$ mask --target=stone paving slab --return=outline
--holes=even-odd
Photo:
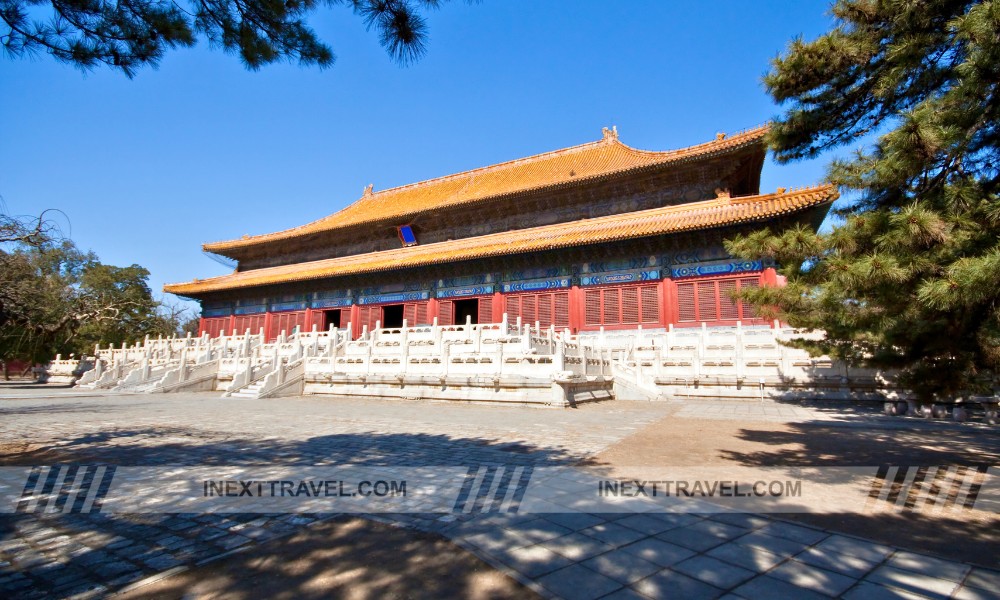
[[[661,566],[642,558],[637,555],[624,552],[610,552],[587,560],[581,563],[588,568],[626,585],[634,583],[661,570]]]
[[[963,586],[953,594],[952,598],[959,600],[995,600],[1000,593],[995,589],[991,590],[987,590],[980,588],[967,586]]]
[[[674,565],[671,569],[724,590],[732,589],[755,575],[753,571],[736,566],[706,555],[699,555]]]
[[[767,575],[792,584],[799,588],[812,590],[828,596],[835,597],[841,595],[856,584],[857,579],[792,559],[770,570]]]
[[[593,600],[604,596],[623,587],[621,583],[611,578],[589,569],[581,563],[576,563],[544,576],[538,580],[540,585],[557,597],[570,598],[577,600]]]

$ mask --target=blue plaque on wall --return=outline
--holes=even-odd
[[[494,285],[487,285],[485,286],[481,286],[461,288],[454,288],[443,290],[438,290],[435,297],[444,299],[449,298],[475,296],[490,294],[494,292]]]
[[[505,281],[525,281],[529,280],[557,278],[561,276],[571,275],[570,269],[566,267],[552,267],[548,268],[538,268],[509,272],[504,274]]]
[[[564,278],[539,280],[513,283],[503,283],[501,290],[506,293],[515,292],[520,292],[537,291],[570,287],[571,281],[569,277]]]
[[[680,278],[689,277],[739,273],[757,271],[763,270],[764,266],[763,261],[727,261],[729,262],[692,264],[676,267],[671,269],[671,274],[672,278]]]
[[[588,286],[610,284],[616,284],[636,282],[657,281],[661,278],[661,271],[657,270],[650,270],[648,271],[637,271],[618,273],[610,273],[599,275],[593,275],[581,276],[580,281],[581,286]]]
[[[270,304],[270,310],[276,312],[283,311],[302,310],[308,307],[308,303],[304,301],[294,301],[290,302],[277,302]]]
[[[346,307],[352,304],[351,298],[333,298],[329,299],[315,300],[311,303],[311,308],[331,308]]]
[[[382,294],[367,296],[361,296],[358,301],[359,306],[360,305],[409,302],[429,299],[430,295],[428,291],[420,292],[407,292],[392,294]]]

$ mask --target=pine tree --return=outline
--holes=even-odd
[[[874,140],[849,159],[833,161],[828,177],[854,200],[834,212],[844,219],[827,235],[803,227],[778,234],[763,231],[733,239],[726,246],[735,256],[776,258],[788,285],[760,290],[747,295],[768,317],[780,317],[795,327],[825,330],[825,341],[797,345],[862,364],[899,371],[899,383],[926,401],[995,389],[1000,368],[1000,151],[1000,89],[1000,2],[939,0],[840,0],[832,7],[837,26],[813,42],[797,39],[774,62],[764,81],[773,98],[788,107],[770,131],[769,142],[779,162],[813,157],[837,146]]]
[[[332,66],[335,57],[330,47],[320,40],[306,21],[306,17],[322,5],[349,5],[379,37],[381,43],[395,60],[404,64],[420,57],[425,52],[426,24],[420,10],[436,8],[443,0],[236,0],[192,0],[186,8],[172,0],[0,0],[0,18],[6,25],[6,32],[0,27],[0,44],[8,54],[16,57],[45,51],[59,60],[84,69],[106,64],[132,78],[141,67],[156,66],[167,49],[193,46],[198,35],[204,36],[212,45],[239,56],[246,67],[253,70],[282,59],[322,67]],[[38,19],[39,15],[47,12],[48,20]]]

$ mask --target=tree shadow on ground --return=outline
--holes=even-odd
[[[192,565],[240,546],[292,532],[327,515],[197,514],[40,514],[36,512],[0,516],[0,565],[0,595],[22,595],[28,591],[51,597],[67,597],[102,586],[108,593],[155,573],[181,565]],[[36,448],[0,458],[2,466],[114,465],[119,466],[324,466],[420,467],[425,466],[475,467],[485,465],[569,466],[588,463],[588,458],[554,448],[506,441],[427,434],[390,434],[371,432],[325,435],[296,440],[258,438],[174,427],[108,429],[63,440],[57,448]],[[286,572],[280,561],[246,562],[260,578],[285,577],[284,597],[311,597],[325,594],[324,581],[334,586],[330,594],[350,596],[338,581],[360,578],[375,592],[368,597],[390,596],[411,585],[407,597],[440,597],[441,590],[456,590],[455,596],[476,597],[461,590],[490,590],[491,582],[482,583],[482,568],[455,568],[449,579],[416,577],[424,563],[435,572],[448,573],[448,552],[459,558],[467,553],[445,541],[418,539],[381,546],[377,536],[366,542],[361,532],[330,544],[361,544],[355,548],[335,548],[311,541],[319,565],[308,566],[310,560],[303,556],[303,573]],[[483,598],[508,597],[505,583],[496,596],[487,594]],[[425,515],[429,523],[444,515]],[[239,587],[250,596],[254,587]],[[429,546],[435,556],[423,556]]]
[[[1000,432],[979,426],[899,419],[867,419],[856,422],[806,421],[802,422],[750,421],[737,417],[721,419],[670,416],[652,424],[593,457],[622,477],[632,472],[650,478],[660,469],[681,468],[696,474],[703,467],[706,479],[741,477],[757,468],[797,469],[795,475],[805,483],[830,484],[813,499],[838,501],[837,493],[861,494],[857,513],[818,514],[820,502],[783,498],[781,505],[788,513],[768,513],[774,516],[911,550],[995,568],[1000,567],[1000,516],[980,510],[930,510],[921,503],[910,510],[890,504],[864,509],[865,495],[871,491],[880,465],[908,466],[911,473],[924,466],[967,466],[950,472],[978,475],[977,465],[997,464],[1000,456]],[[870,467],[845,487],[844,472],[833,467]]]
[[[926,422],[913,422],[910,427],[900,426],[881,428],[876,425],[868,427],[848,427],[819,421],[789,423],[779,430],[742,429],[738,436],[742,440],[760,445],[762,449],[751,452],[722,450],[721,455],[728,460],[751,466],[869,466],[892,465],[896,466],[991,465],[1000,463],[1000,431],[980,428],[966,427],[961,430],[951,429],[946,432]]]
[[[807,467],[814,480],[824,481],[824,467],[901,467],[893,472],[899,477],[918,476],[921,467],[946,467],[955,478],[940,483],[943,497],[931,491],[932,479],[914,492],[916,499],[910,507],[905,504],[906,496],[894,496],[878,505],[878,513],[839,513],[827,514],[804,512],[775,515],[783,518],[908,549],[995,568],[1000,567],[1000,556],[995,552],[1000,545],[1000,515],[993,513],[952,504],[945,506],[947,494],[957,492],[953,482],[969,479],[969,488],[975,489],[972,478],[989,467],[1000,463],[1000,431],[974,426],[958,427],[919,421],[903,422],[892,420],[890,428],[832,425],[823,421],[790,423],[774,430],[742,428],[737,438],[760,447],[751,451],[720,450],[720,455],[728,461],[747,466]],[[889,480],[877,484],[899,490],[902,486]]]
[[[234,599],[269,598],[396,598],[431,599],[446,598],[493,599],[534,597],[530,591],[439,536],[421,532],[404,530],[347,516],[316,524],[287,537],[233,556],[221,563],[207,565],[126,594],[124,598],[203,597],[222,597]]]
[[[589,464],[589,458],[554,447],[541,447],[526,443],[476,437],[458,437],[436,434],[411,433],[389,434],[374,432],[322,435],[303,440],[265,439],[178,427],[152,427],[148,428],[115,428],[62,440],[58,448],[12,455],[0,456],[0,466],[48,464],[111,464],[119,466],[198,465],[336,465],[344,464],[378,466],[470,466],[489,463],[498,464],[553,466]]]

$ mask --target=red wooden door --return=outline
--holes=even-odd
[[[477,324],[486,324],[495,322],[493,312],[493,296],[487,296],[487,297],[471,298],[465,300],[477,300]],[[465,323],[455,323],[455,300],[438,300],[438,321],[439,325],[453,325],[457,324],[461,325]]]
[[[428,315],[428,309],[429,301],[423,301],[419,302],[404,303],[404,318],[409,326],[426,325],[431,324]]]
[[[363,327],[367,326],[369,332],[376,328],[376,324],[381,321],[381,306],[359,306],[359,322],[357,326],[359,333],[361,332]]]

